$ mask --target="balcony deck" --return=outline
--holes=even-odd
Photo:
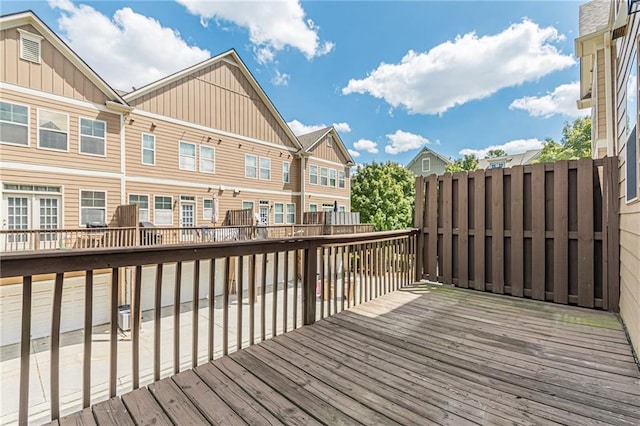
[[[391,293],[299,329],[96,405],[60,420],[60,424],[214,424],[455,424],[599,424],[640,425],[640,374],[621,324],[612,313],[437,286],[415,285]]]

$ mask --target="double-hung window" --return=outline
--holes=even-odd
[[[339,171],[338,174],[338,187],[341,188],[345,188],[345,172],[343,171]]]
[[[329,172],[329,186],[334,187],[336,187],[336,173],[337,173],[335,169],[330,169]]]
[[[215,149],[212,147],[204,146],[200,146],[200,171],[206,173],[215,173]]]
[[[80,221],[81,225],[86,225],[93,222],[102,223],[106,223],[106,192],[102,191],[80,190],[80,202],[81,210],[80,215],[81,219]]]
[[[316,212],[318,211],[318,207],[317,204],[313,203],[309,204],[309,212]]]
[[[284,204],[282,203],[275,203],[274,206],[274,223],[277,224],[284,224]]]
[[[243,210],[247,210],[249,209],[253,210],[254,206],[254,202],[252,201],[243,201],[242,204],[242,208]]]
[[[283,183],[289,183],[290,181],[290,163],[288,162],[283,162],[283,173],[282,177],[283,179]]]
[[[68,115],[64,113],[60,113],[46,110],[38,110],[38,146],[41,148],[64,151],[68,151]]]
[[[142,136],[142,164],[149,165],[155,165],[155,136],[151,134],[147,134],[143,133]]]
[[[327,186],[328,184],[328,169],[324,167],[321,167],[320,170],[320,184],[323,186]]]
[[[314,185],[318,184],[318,166],[314,165],[310,165],[309,168],[309,183]]]
[[[259,161],[260,167],[260,179],[263,180],[270,180],[271,178],[271,162],[270,158],[260,157]]]
[[[257,157],[253,155],[246,154],[245,157],[245,177],[248,178],[253,178],[253,179],[257,178]]]
[[[213,215],[213,200],[209,198],[205,198],[203,201],[203,219],[207,220],[211,220]]]
[[[430,172],[430,158],[423,158],[422,161],[422,171],[423,173],[428,172]]]
[[[295,204],[291,203],[287,203],[287,223],[290,224],[295,224]]]
[[[179,167],[181,170],[185,170],[196,171],[196,146],[194,143],[184,142],[181,141],[179,144]]]
[[[141,222],[149,222],[149,199],[148,195],[144,195],[130,194],[129,197],[129,204],[138,204],[139,220]]]
[[[26,106],[5,102],[0,102],[0,142],[28,146],[29,144],[29,108]]]
[[[173,218],[172,205],[173,201],[171,196],[154,196],[154,223],[157,225],[173,225]]]
[[[80,153],[99,156],[105,156],[106,152],[106,122],[101,120],[95,120],[83,118],[80,118],[80,140],[79,149]]]

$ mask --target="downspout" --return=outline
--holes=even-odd
[[[612,54],[611,43],[612,45],[611,32],[607,31],[604,34],[604,49],[605,71],[605,99],[607,100],[606,109],[606,120],[607,156],[612,156],[616,155],[615,150],[616,143],[615,138],[615,127],[614,116],[615,100],[613,94],[613,75],[611,52]]]
[[[306,156],[301,153],[300,158],[300,168],[301,166],[300,175],[300,216],[300,224],[304,216],[305,208],[306,191],[305,184]]]

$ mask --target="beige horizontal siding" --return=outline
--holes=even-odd
[[[107,96],[96,86],[58,50],[44,38],[41,43],[41,63],[39,64],[20,59],[19,51],[20,37],[17,27],[0,30],[0,56],[2,60],[0,64],[0,81],[80,100],[103,104],[108,100]],[[41,35],[30,25],[26,25],[19,28],[37,35]]]
[[[99,111],[92,108],[88,108],[8,90],[0,90],[0,98],[6,102],[12,102],[29,107],[29,129],[30,143],[28,147],[6,144],[0,144],[2,151],[2,161],[6,161],[89,170],[112,172],[119,173],[121,145],[120,134],[120,115]],[[68,152],[64,152],[38,148],[38,109],[68,114]],[[79,153],[79,123],[81,117],[91,119],[106,121],[106,157],[88,155]]]
[[[597,128],[596,135],[597,139],[606,139],[606,105],[607,103],[605,91],[605,71],[604,50],[597,50],[597,61],[596,65],[597,75],[597,81],[596,85],[597,91],[596,97],[597,101],[596,106],[596,130]]]

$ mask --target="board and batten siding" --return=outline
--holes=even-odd
[[[0,31],[0,81],[66,97],[90,102],[102,105],[110,99],[70,61],[44,37],[41,43],[41,63],[39,64],[20,59],[20,34],[17,28],[39,36],[43,36],[32,25],[25,25],[15,28],[4,29]]]
[[[327,143],[327,138],[325,137],[322,141],[318,142],[310,151],[313,157],[321,158],[326,160],[343,164],[347,163],[349,161],[347,158],[338,146],[338,142],[334,139],[334,141],[330,147]]]
[[[286,146],[293,146],[285,131],[243,74],[239,67],[221,59],[205,68],[164,86],[158,88],[138,98],[130,100],[131,105],[143,110],[212,128]]]
[[[595,135],[597,140],[606,140],[607,136],[606,131],[606,103],[607,103],[605,91],[605,53],[604,49],[597,50],[596,59],[596,75],[597,81],[595,86],[597,89],[596,97],[597,101],[594,107],[595,112],[596,128]]]
[[[637,52],[638,38],[640,31],[640,16],[636,14],[630,14],[627,33],[620,45],[616,72],[615,85],[617,103],[616,108],[616,126],[617,154],[619,158],[620,194],[620,313],[624,321],[636,352],[640,354],[640,273],[637,268],[640,263],[640,202],[626,203],[626,144],[627,140],[626,131],[626,83],[630,70],[634,52]]]
[[[69,103],[10,90],[0,89],[0,97],[3,101],[28,106],[29,110],[29,146],[23,146],[8,144],[1,144],[3,162],[13,162],[26,163],[33,166],[40,165],[96,171],[120,173],[121,138],[120,133],[120,115],[103,111],[99,111],[88,106],[84,107]],[[61,113],[68,114],[68,152],[38,148],[38,109]],[[106,121],[106,156],[99,156],[79,153],[80,132],[79,128],[80,118]],[[86,182],[87,178],[79,176],[77,180]]]

